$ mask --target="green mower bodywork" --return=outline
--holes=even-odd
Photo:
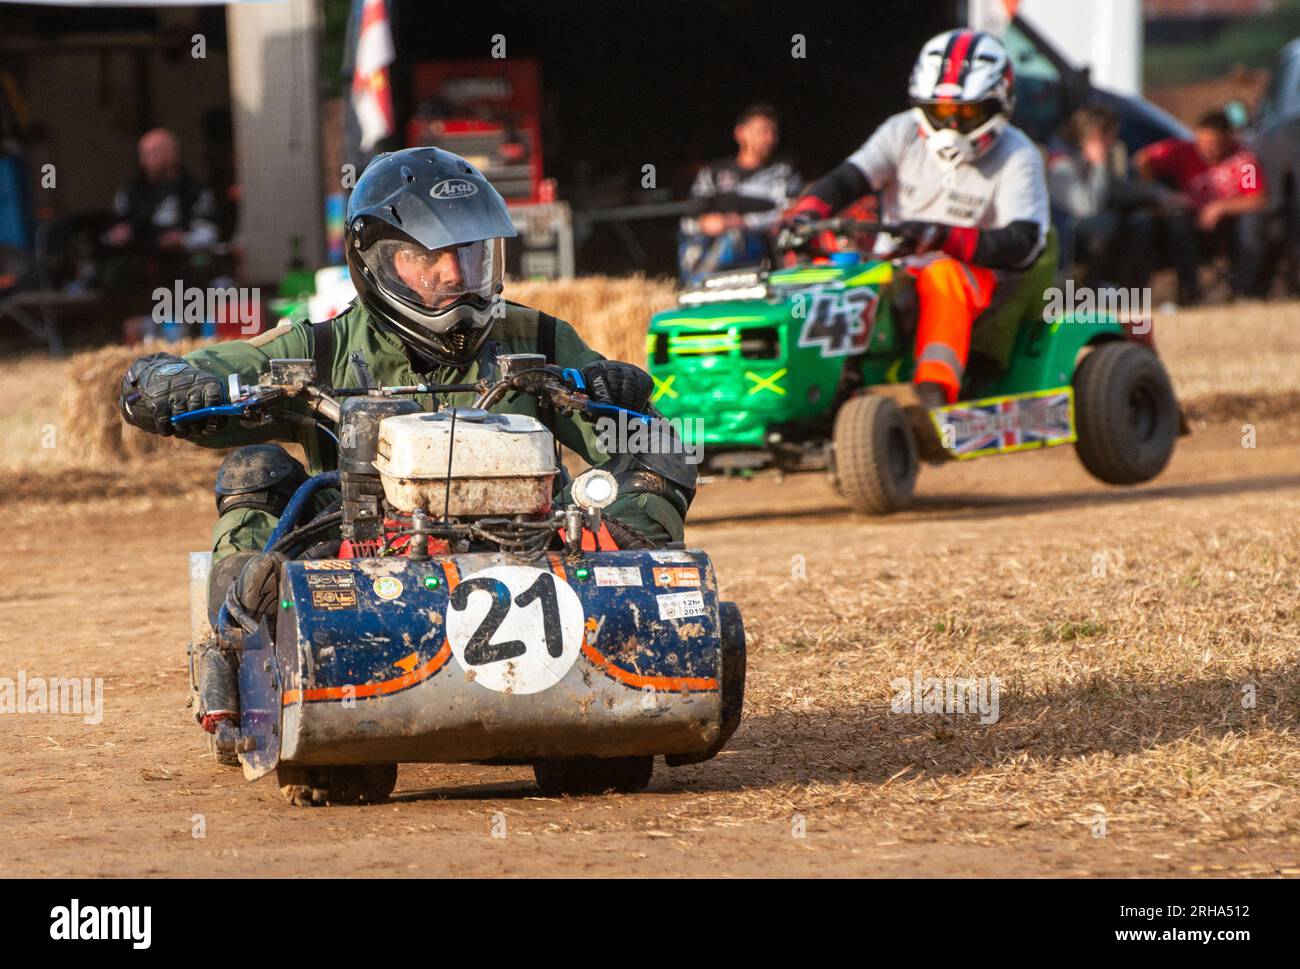
[[[861,510],[880,513],[908,505],[920,459],[933,463],[1076,442],[1085,467],[1099,479],[1120,485],[1153,478],[1167,463],[1182,422],[1172,388],[1150,342],[1109,314],[1068,314],[1044,323],[1044,293],[1054,284],[1055,262],[1053,245],[1009,297],[976,321],[961,402],[927,411],[912,393],[915,296],[909,275],[889,261],[846,258],[765,272],[719,274],[681,295],[678,308],[653,315],[646,339],[656,407],[669,419],[681,419],[684,434],[702,444],[706,470],[742,474],[768,467],[788,471],[829,470],[840,492]]]

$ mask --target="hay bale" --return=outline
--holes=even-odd
[[[121,419],[117,405],[123,375],[133,361],[148,351],[144,347],[112,346],[77,354],[70,359],[67,370],[68,377],[61,403],[62,424],[66,442],[82,462],[92,466],[134,460],[186,446],[184,442],[147,433],[128,425]],[[178,354],[185,353],[209,341],[192,340],[155,349]]]
[[[649,279],[639,275],[630,277],[595,276],[555,281],[510,281],[504,294],[510,299],[542,310],[571,323],[587,343],[607,357],[645,366],[645,336],[650,315],[675,305],[676,297],[675,283],[665,279]]]

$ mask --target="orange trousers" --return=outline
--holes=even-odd
[[[919,309],[915,348],[916,365],[913,383],[931,382],[944,387],[949,404],[959,399],[961,383],[969,356],[971,328],[974,321],[991,303],[997,279],[991,270],[970,265],[950,257],[943,257],[922,266],[909,267],[908,271],[915,277]]]

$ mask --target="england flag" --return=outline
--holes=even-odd
[[[351,90],[351,101],[360,129],[360,148],[368,153],[384,138],[394,133],[395,126],[393,102],[389,79],[389,65],[394,61],[394,50],[385,0],[363,0],[356,44]]]

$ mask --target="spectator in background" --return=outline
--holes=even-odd
[[[218,215],[213,193],[181,165],[177,140],[171,131],[159,128],[146,132],[137,143],[139,170],[131,182],[117,192],[112,204],[112,223],[103,238],[110,251],[100,270],[101,283],[108,291],[115,310],[124,316],[123,331],[127,342],[156,335],[153,294],[157,286],[170,287],[176,279],[195,286],[206,286],[217,269],[212,253],[219,240]]]
[[[219,239],[214,220],[215,204],[212,193],[190,175],[180,162],[178,142],[172,132],[158,127],[144,134],[138,142],[139,171],[132,182],[117,192],[113,202],[113,223],[105,240],[114,248],[172,252],[210,250]]]
[[[789,200],[796,197],[803,182],[787,162],[773,160],[779,137],[779,123],[774,107],[759,103],[746,108],[737,119],[733,132],[738,148],[736,156],[708,164],[699,171],[690,193],[696,202],[691,215],[682,218],[679,264],[682,281],[687,284],[709,273],[739,267],[760,265],[770,254],[769,235]]]
[[[1177,194],[1156,184],[1129,178],[1127,157],[1123,144],[1118,140],[1119,120],[1114,111],[1102,105],[1087,105],[1077,110],[1067,122],[1064,139],[1069,149],[1049,155],[1047,174],[1052,209],[1061,244],[1061,267],[1067,271],[1075,261],[1086,266],[1083,285],[1093,287],[1117,285],[1127,288],[1146,288],[1153,270],[1154,219],[1148,209]]]
[[[1136,156],[1137,168],[1144,179],[1166,183],[1180,192],[1179,205],[1164,218],[1164,243],[1178,276],[1180,304],[1197,303],[1201,296],[1196,272],[1201,261],[1226,248],[1230,258],[1232,291],[1235,296],[1257,296],[1263,292],[1259,275],[1262,217],[1267,205],[1263,173],[1258,158],[1236,141],[1228,118],[1221,110],[1205,114],[1195,126],[1193,142],[1169,139],[1146,146]]]

